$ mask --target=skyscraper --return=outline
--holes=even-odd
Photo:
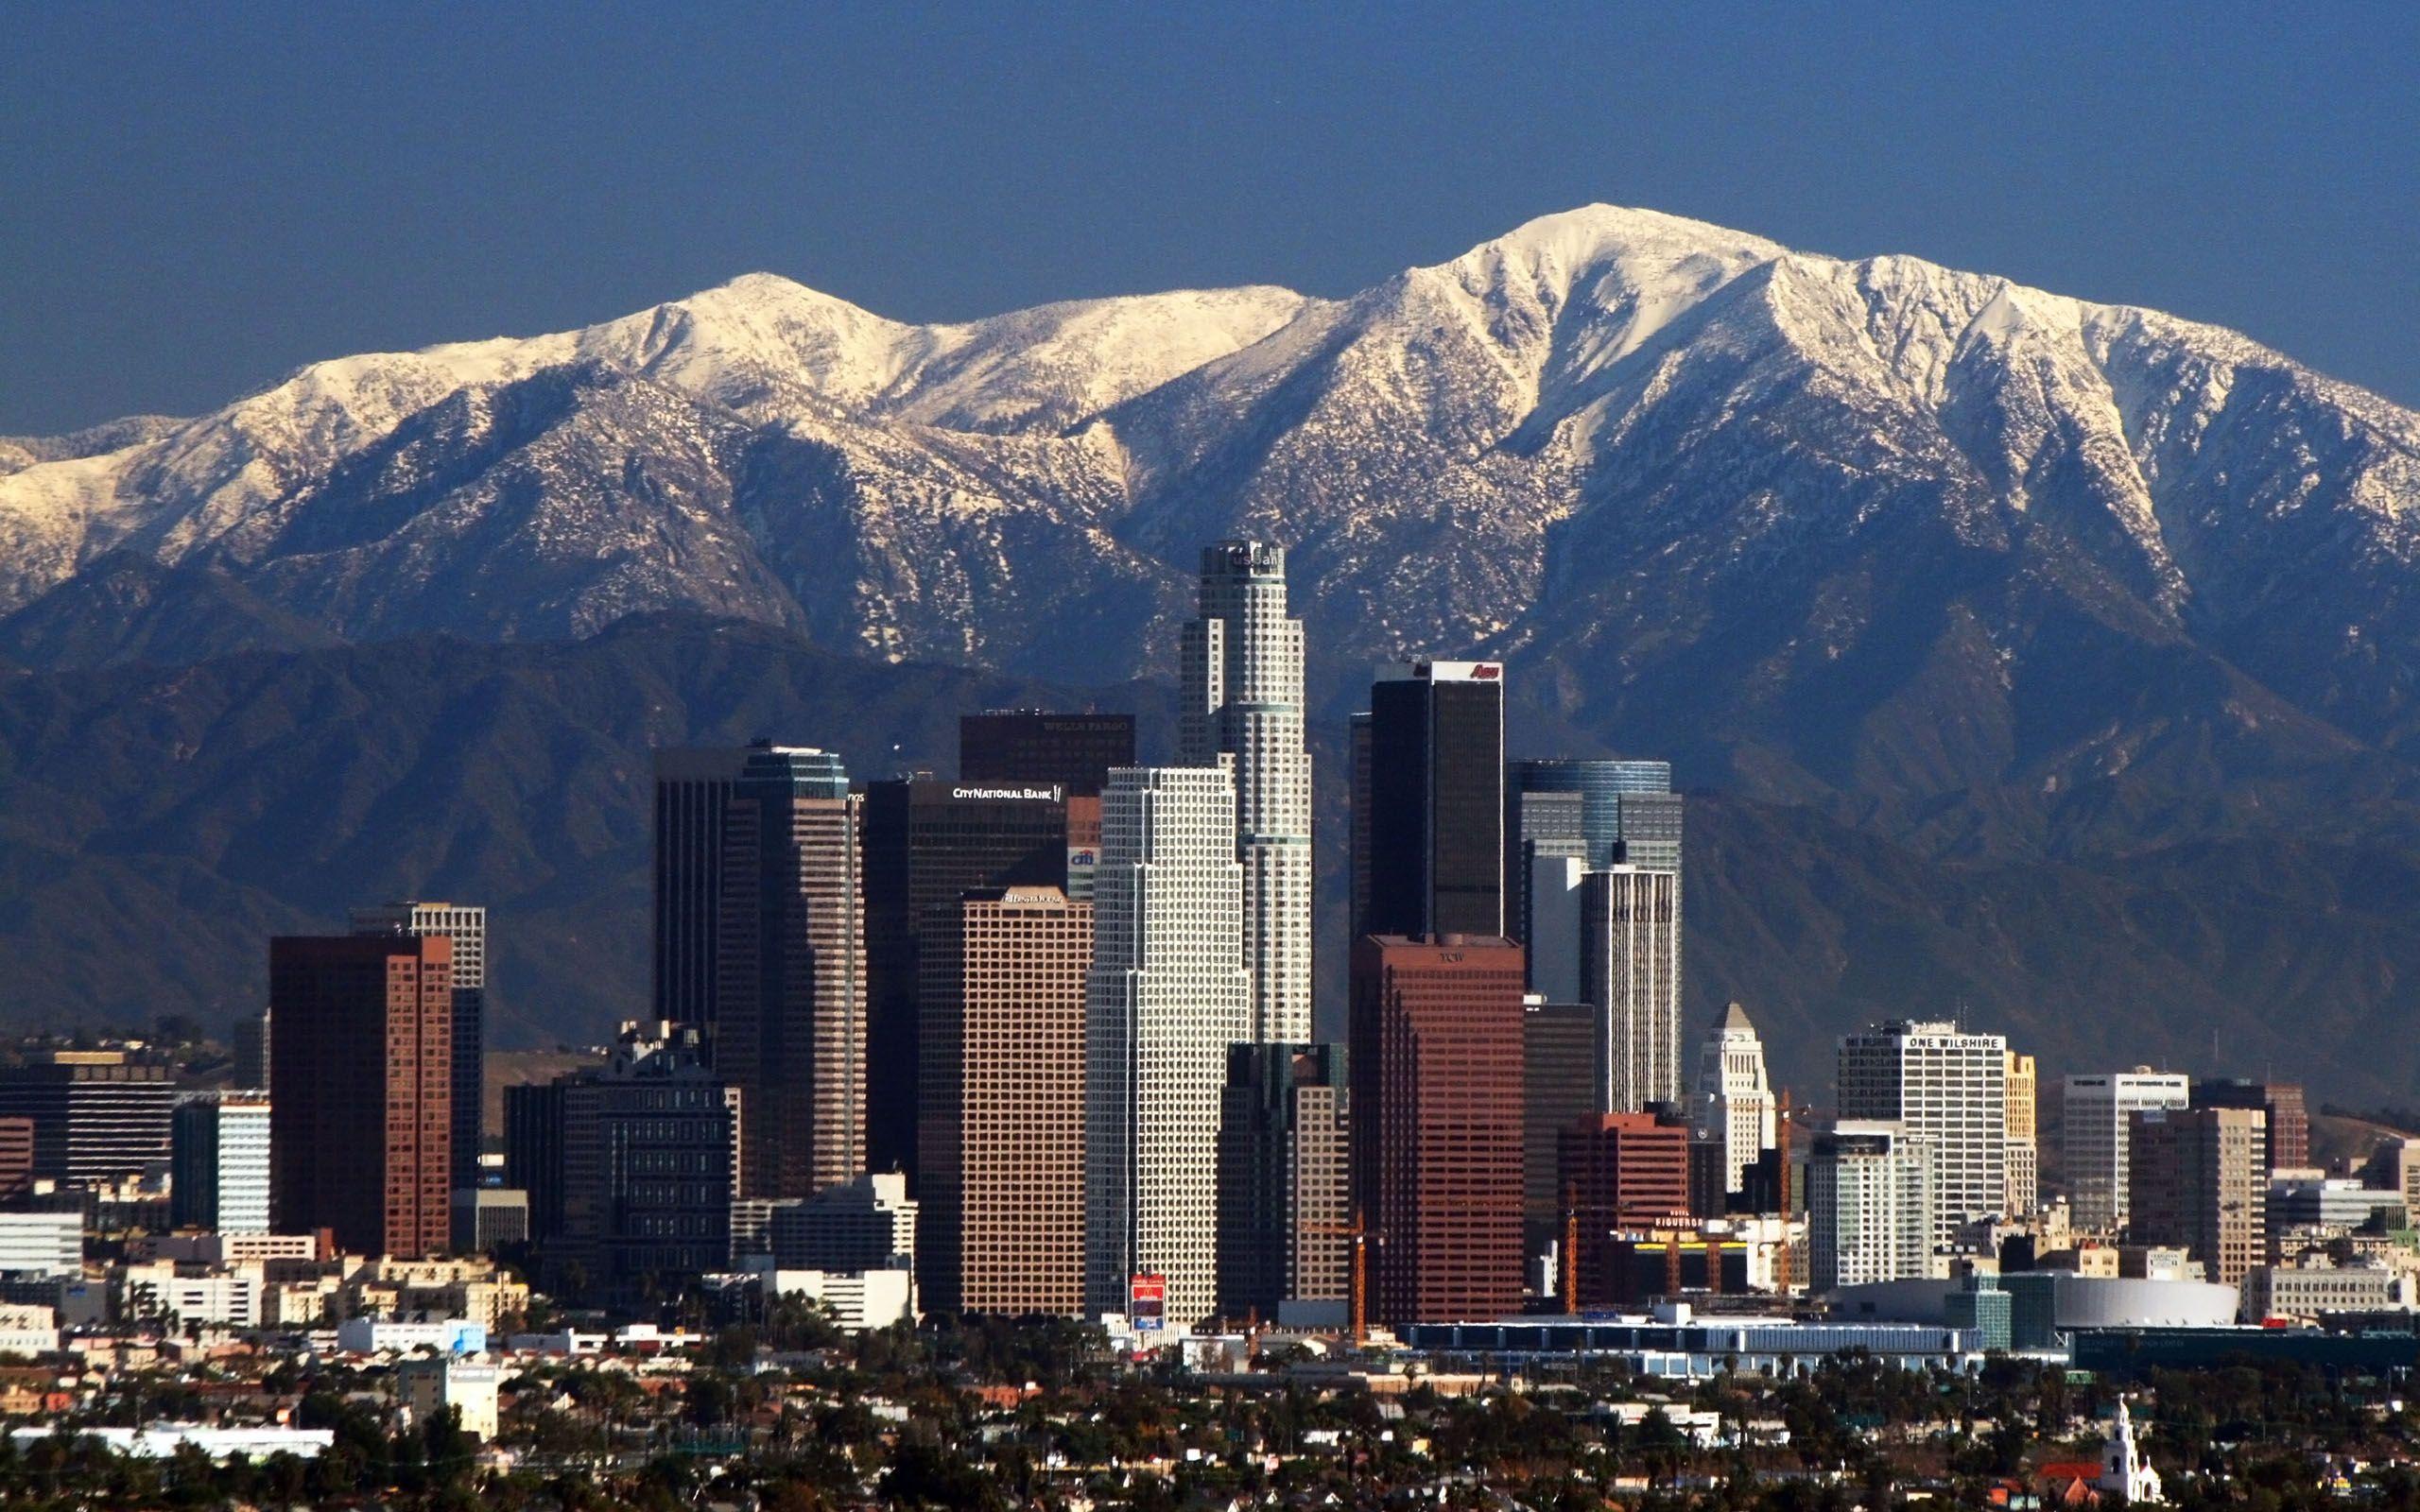
[[[1651,869],[1680,870],[1680,799],[1672,793],[1670,765],[1662,761],[1556,758],[1514,760],[1507,767],[1509,833],[1519,833],[1519,818],[1530,795],[1569,794],[1582,798],[1585,857],[1593,869],[1626,862]]]
[[[651,961],[654,1019],[701,1026],[713,1023],[719,984],[720,913],[723,879],[722,856],[728,803],[750,752],[746,747],[660,748],[653,752],[652,922]]]
[[[2035,1057],[2010,1052],[2006,1053],[2006,1194],[2002,1211],[2014,1217],[2031,1213],[2038,1205],[2038,1076]]]
[[[1741,1192],[1745,1174],[1765,1151],[1774,1147],[1777,1136],[1777,1104],[1770,1083],[1760,1040],[1742,1005],[1733,1002],[1701,1045],[1691,1107],[1693,1138],[1700,1143],[1718,1147],[1724,1193]]]
[[[853,795],[839,758],[820,748],[753,746],[727,800],[721,855],[717,991],[704,1039],[715,1074],[741,1094],[744,1194],[754,1196],[804,1196],[866,1170],[867,978],[861,874],[862,799]]]
[[[2229,1108],[2158,1108],[2128,1113],[2130,1212],[2127,1234],[2135,1244],[2182,1246],[2204,1264],[2209,1281],[2239,1286],[2247,1271],[2266,1261],[2268,1194],[2265,1109]]]
[[[1304,634],[1301,621],[1288,616],[1283,548],[1264,541],[1226,541],[1203,548],[1197,618],[1183,627],[1179,762],[1204,769],[1232,755],[1236,797],[1236,852],[1244,869],[1244,958],[1253,985],[1249,1040],[1269,1042],[1307,1041],[1311,1031],[1312,888],[1311,766],[1304,737]]]
[[[1840,1117],[1843,1120],[1893,1122],[1927,1146],[1935,1162],[1931,1182],[1936,1242],[1948,1243],[1959,1225],[2000,1213],[2006,1198],[2006,1043],[2002,1037],[1963,1032],[1955,1022],[1893,1021],[1841,1040],[1839,1055]]]
[[[1561,1131],[1576,1121],[1599,1110],[1595,1070],[1599,1011],[1586,1003],[1554,1003],[1531,993],[1524,999],[1524,1211],[1525,1253],[1535,1254],[1563,1232],[1564,1195],[1559,1170]]]
[[[459,1188],[477,1185],[482,1144],[487,909],[441,902],[406,901],[352,910],[351,924],[355,934],[443,935],[453,942],[454,974],[452,1022],[452,1183]]]
[[[240,1016],[235,1022],[233,1033],[233,1085],[246,1088],[265,1088],[269,1085],[270,1046],[269,1040],[271,1022],[269,1013],[265,1009],[259,1013]]]
[[[868,977],[869,1166],[880,1171],[900,1170],[921,1181],[918,1143],[920,954],[925,936],[969,889],[1011,886],[1065,887],[1069,845],[1067,806],[1059,786],[1011,782],[946,782],[921,779],[874,782],[865,787],[863,885]]]
[[[2079,1230],[2113,1236],[2125,1228],[2129,1219],[2130,1113],[2152,1108],[2187,1108],[2191,1091],[2189,1078],[2182,1074],[2155,1073],[2144,1066],[2128,1073],[2072,1074],[2065,1079],[2062,1103],[2062,1145],[2072,1201],[2071,1221]]]
[[[1187,1325],[1213,1311],[1217,1278],[1216,1151],[1227,1046],[1250,1037],[1250,985],[1243,963],[1242,868],[1235,854],[1235,788],[1224,768],[1136,768],[1115,770],[1102,797],[1102,846],[1095,882],[1096,950],[1086,993],[1086,1308],[1096,1314],[1127,1312],[1131,1279],[1146,1273],[1166,1279],[1166,1320]]]
[[[1020,709],[962,715],[959,721],[959,781],[964,783],[1058,786],[1070,796],[1098,798],[1111,769],[1134,765],[1135,723],[1132,713],[1070,713]]]
[[[1349,1296],[1349,1242],[1340,1232],[1351,1223],[1348,1160],[1350,1102],[1342,1044],[1288,1045],[1254,1042],[1230,1046],[1219,1138],[1219,1313],[1226,1317],[1277,1320],[1283,1303],[1296,1299],[1339,1299]]]
[[[1357,932],[1411,937],[1448,933],[1498,938],[1503,933],[1503,666],[1496,662],[1424,662],[1387,669],[1372,688],[1368,903]]]
[[[453,943],[444,936],[376,935],[271,939],[270,996],[277,1034],[270,1088],[272,1217],[279,1232],[333,1229],[338,1246],[353,1253],[419,1257],[444,1253],[450,1242]]]
[[[1809,1288],[1819,1294],[1840,1287],[1927,1277],[1938,1222],[1932,1188],[1935,1160],[1927,1143],[1893,1121],[1842,1120],[1829,1132],[1816,1135],[1807,1172]]]
[[[1348,715],[1349,792],[1348,797],[1348,938],[1357,938],[1366,931],[1371,894],[1371,840],[1373,792],[1372,764],[1373,716],[1365,710]]]
[[[1645,870],[1625,865],[1583,873],[1581,899],[1581,994],[1599,1010],[1598,1061],[1599,1109],[1610,1112],[1638,1112],[1656,1102],[1678,1102],[1682,1090],[1680,1015],[1681,993],[1680,883],[1675,872]]]
[[[560,1078],[562,1229],[541,1255],[550,1284],[627,1299],[641,1295],[648,1282],[675,1289],[682,1280],[726,1267],[731,1258],[730,1220],[738,1168],[747,1152],[738,1130],[737,1095],[707,1063],[698,1030],[659,1022],[651,1025],[626,1023],[607,1067]]]
[[[2190,1106],[2201,1108],[2257,1108],[2266,1114],[2267,1170],[2271,1173],[2310,1169],[2309,1125],[2304,1090],[2300,1085],[2235,1078],[2207,1078],[2193,1084]]]
[[[563,1228],[563,1094],[568,1076],[548,1081],[510,1085],[504,1089],[505,1185],[527,1193],[528,1236],[541,1245],[560,1237]]]
[[[172,1111],[180,1094],[172,1067],[120,1051],[69,1051],[43,1053],[25,1064],[0,1068],[0,1116],[29,1119],[33,1131],[32,1176],[60,1182],[92,1183],[135,1176],[170,1155]]]
[[[972,889],[954,904],[936,909],[923,940],[923,1010],[920,1047],[918,1286],[926,1312],[1079,1314],[1083,1309],[1085,992],[1093,956],[1094,909],[1047,885]]]
[[[186,1094],[174,1109],[172,1137],[171,1219],[177,1228],[193,1227],[232,1233],[268,1232],[271,1215],[271,1111],[267,1093],[259,1091],[217,1091]]]
[[[1351,1034],[1353,1190],[1356,1204],[1374,1235],[1373,1309],[1385,1324],[1496,1318],[1518,1311],[1522,1291],[1524,1002],[1520,947],[1499,936],[1443,936],[1427,941],[1368,934],[1355,942]]]
[[[1514,763],[1508,770],[1505,826],[1506,866],[1504,884],[1508,936],[1530,948],[1531,990],[1551,993],[1554,989],[1538,984],[1539,965],[1534,946],[1555,936],[1551,928],[1542,933],[1532,921],[1531,873],[1543,863],[1551,868],[1568,859],[1584,870],[1590,851],[1584,830],[1584,798],[1580,792],[1523,792],[1510,783],[1512,775],[1522,764]],[[1576,955],[1576,928],[1572,933],[1571,951]]]

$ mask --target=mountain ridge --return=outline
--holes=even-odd
[[[2271,847],[2285,877],[2344,916],[2343,954],[2367,974],[2304,968],[2344,1002],[2294,1001],[2314,1022],[2420,1016],[2398,914],[2342,893],[2328,866],[2388,877],[2420,820],[2420,416],[2221,328],[1899,256],[1837,259],[1661,213],[1597,206],[1558,214],[1332,301],[1265,286],[1071,301],[953,325],[907,325],[771,275],[753,275],[580,330],[332,359],[199,419],[0,445],[0,657],[50,674],[262,646],[305,656],[441,635],[479,643],[581,643],[638,616],[705,613],[873,661],[1096,688],[1166,675],[1201,542],[1247,534],[1285,544],[1321,730],[1352,706],[1371,663],[1412,653],[1504,657],[1528,726],[1571,749],[1661,754],[1791,858],[1925,938],[1984,950],[2051,1000],[2079,1001],[2042,950],[1916,918],[1916,880],[1932,866],[1944,899],[2034,911],[2068,874],[2110,919],[2078,921],[2080,948],[2162,1016],[2206,1012],[2257,1040],[2290,952],[2263,947],[2259,969],[2123,919],[2117,901],[2243,930],[2248,859]],[[1830,918],[1816,968],[1868,988],[1897,946],[1855,919]],[[1940,944],[1906,959],[1909,999],[1957,981]],[[1809,1023],[1850,1004],[1927,1012],[1861,988],[1806,998]],[[1764,936],[1746,902],[1717,933],[1740,949]],[[2205,885],[2160,858],[2218,857]],[[1772,907],[1802,896],[1803,878],[1774,876]]]

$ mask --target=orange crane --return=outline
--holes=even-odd
[[[1790,1092],[1786,1087],[1780,1093],[1777,1121],[1778,1166],[1778,1191],[1780,1212],[1779,1248],[1776,1258],[1776,1287],[1779,1294],[1786,1299],[1792,1284],[1789,1229],[1792,1203],[1792,1115]]]
[[[1564,1190],[1564,1233],[1559,1261],[1560,1291],[1564,1313],[1568,1315],[1577,1314],[1579,1226],[1578,1192],[1576,1182],[1566,1182]]]
[[[1352,1339],[1357,1349],[1366,1347],[1368,1339],[1368,1282],[1367,1249],[1372,1234],[1361,1209],[1357,1206],[1351,1225],[1313,1224],[1303,1226],[1302,1231],[1307,1234],[1344,1238],[1352,1241],[1352,1260],[1350,1303]]]

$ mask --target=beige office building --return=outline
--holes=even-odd
[[[2204,1264],[2207,1280],[2238,1286],[2249,1271],[2267,1261],[2266,1206],[2267,1193],[2266,1112],[2256,1108],[2152,1108],[2129,1114],[2130,1240],[2135,1244],[2181,1246]]]
[[[927,1313],[1076,1315],[1083,1311],[1083,1145],[1086,980],[1093,957],[1093,905],[1072,902],[1055,886],[1013,886],[970,890],[957,905],[935,909],[922,954],[918,1128],[920,1222],[918,1270],[922,1306]]]

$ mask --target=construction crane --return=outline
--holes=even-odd
[[[1793,1128],[1791,1096],[1788,1088],[1783,1088],[1779,1098],[1777,1122],[1778,1184],[1780,1226],[1776,1270],[1776,1292],[1786,1300],[1793,1284],[1789,1227],[1792,1205],[1792,1162]]]
[[[1352,1340],[1357,1350],[1365,1347],[1368,1340],[1368,1280],[1367,1250],[1372,1234],[1361,1209],[1357,1206],[1351,1225],[1305,1224],[1300,1231],[1312,1235],[1345,1238],[1352,1242],[1350,1309]]]
[[[1578,1313],[1578,1283],[1579,1210],[1577,1182],[1566,1182],[1564,1187],[1564,1233],[1559,1261],[1560,1291],[1564,1313],[1568,1316]]]

